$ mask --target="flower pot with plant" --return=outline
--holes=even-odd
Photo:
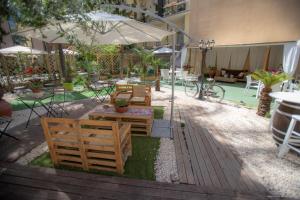
[[[269,95],[272,91],[272,86],[282,82],[286,80],[288,80],[291,78],[285,73],[273,73],[266,71],[255,71],[255,72],[251,74],[252,78],[256,80],[260,81],[263,83],[264,87],[261,91],[260,96],[259,103],[257,111],[257,114],[261,116],[265,116],[266,114],[270,112],[270,107],[272,99]]]
[[[128,110],[128,101],[125,99],[116,99],[115,104],[115,111],[121,113],[127,112]]]
[[[0,117],[11,117],[12,115],[12,108],[10,104],[6,101],[3,98],[5,92],[4,91],[4,87],[3,89],[0,85],[0,109],[1,107],[0,112]]]
[[[217,70],[217,67],[212,66],[208,66],[208,73],[210,78],[214,78],[216,74]]]
[[[33,93],[37,93],[41,92],[41,90],[43,86],[43,84],[41,80],[39,79],[34,79],[32,80],[31,80],[29,84],[29,88],[31,89]]]
[[[69,66],[68,65],[67,72],[65,78],[65,80],[63,84],[64,89],[67,91],[73,91],[74,85],[72,81],[73,81],[74,73],[71,67]]]

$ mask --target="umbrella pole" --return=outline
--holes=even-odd
[[[61,68],[63,77],[65,78],[66,77],[66,73],[65,60],[63,50],[62,44],[58,44],[59,55]]]
[[[175,55],[176,36],[176,32],[174,32],[173,36],[172,53],[172,87],[171,104],[171,110],[170,125],[170,129],[171,137],[173,140],[173,135],[174,121],[173,117],[174,113],[174,96],[175,80],[175,73],[174,75],[175,68],[175,64],[176,60]]]

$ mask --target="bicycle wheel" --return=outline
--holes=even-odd
[[[214,102],[220,102],[224,99],[225,91],[221,86],[217,85],[213,85],[209,87],[208,87],[206,91],[205,92],[208,100]]]
[[[198,86],[196,82],[192,82],[188,81],[185,83],[185,94],[190,97],[195,97],[199,91],[199,90]]]

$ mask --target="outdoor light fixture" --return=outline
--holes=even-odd
[[[203,70],[203,66],[205,66],[205,64],[206,54],[208,50],[212,50],[212,49],[214,46],[215,42],[214,40],[210,40],[204,41],[205,40],[200,40],[199,45],[199,47],[202,52],[202,62],[201,69],[202,67],[201,73]],[[203,89],[204,81],[204,75],[202,72],[202,75],[198,78],[201,83],[200,88],[198,99],[203,100],[203,91],[204,87]]]
[[[200,49],[203,50],[212,50],[213,46],[214,48],[215,41],[214,40],[210,40],[204,41],[205,40],[200,40],[199,45]]]

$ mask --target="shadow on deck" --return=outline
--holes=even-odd
[[[205,121],[205,114],[198,106],[177,106],[175,112],[174,140],[176,153],[177,165],[180,183],[193,184],[206,187],[226,189],[234,191],[238,191],[263,194],[267,195],[268,193],[264,186],[258,182],[254,174],[244,166],[242,161],[237,157],[225,141],[223,136],[217,131],[209,131],[202,125],[207,123],[207,118]],[[217,125],[218,122],[212,122]]]

